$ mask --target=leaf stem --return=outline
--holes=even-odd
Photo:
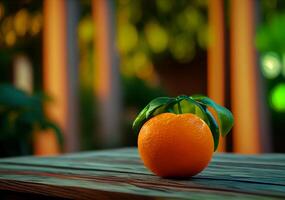
[[[180,101],[178,101],[178,108],[179,114],[182,114],[182,111]]]

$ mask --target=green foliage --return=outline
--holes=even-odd
[[[152,117],[161,113],[169,107],[174,101],[175,103],[174,98],[164,97],[158,97],[153,100],[143,109],[135,120],[133,124],[133,126],[136,132],[138,132],[141,127],[144,123],[146,121]],[[153,115],[154,112],[163,106],[164,106],[164,109],[160,109],[160,111],[155,113],[155,115]]]
[[[274,51],[280,53],[281,53],[285,52],[285,27],[284,29],[285,14],[274,14],[268,22],[263,24],[258,28],[256,38],[256,45],[259,51],[263,52]]]
[[[219,131],[219,127],[216,121],[211,112],[207,109],[205,109],[206,114],[209,121],[208,124],[211,130],[213,136],[214,142],[214,149],[215,151],[218,147],[220,135]]]
[[[207,14],[208,4],[206,0],[192,0],[194,1],[182,0],[177,1],[169,0],[161,0],[147,1],[143,0],[129,1],[123,1],[117,0],[117,15],[118,23],[117,41],[120,52],[126,61],[130,59],[138,52],[143,52],[147,59],[156,62],[168,57],[178,62],[188,62],[192,60],[198,51],[206,49],[207,44],[208,32]]]
[[[47,99],[47,97],[41,94],[31,96],[20,90],[10,85],[0,85],[0,142],[5,144],[5,141],[9,141],[13,140],[18,141],[27,149],[31,149],[31,142],[32,138],[31,136],[34,130],[38,130],[49,129],[49,128],[53,129],[59,142],[62,147],[63,139],[61,131],[56,124],[51,121],[44,116],[43,105],[43,101]],[[23,152],[27,152],[30,150],[26,150]]]
[[[151,115],[155,112],[154,111],[157,109],[163,106],[163,105],[167,105],[167,106],[171,105],[174,101],[174,99],[166,97],[159,97],[151,101],[148,105],[149,105],[145,115],[147,119],[148,118],[152,116]]]
[[[192,113],[197,115],[206,122],[211,130],[213,136],[214,142],[214,150],[216,150],[219,143],[219,139],[220,135],[226,136],[231,129],[234,123],[233,115],[229,110],[217,104],[212,100],[208,97],[199,95],[193,96],[187,96],[183,95],[175,98],[169,97],[159,97],[151,101],[139,114],[133,123],[133,128],[136,133],[138,133],[140,129],[146,121],[155,116],[161,113],[169,112],[177,114],[188,113]],[[208,109],[208,107],[213,108],[217,115],[220,124],[218,124],[212,114]],[[155,111],[159,110],[159,112]]]
[[[226,136],[231,129],[233,124],[233,117],[231,112],[227,109],[215,103],[214,101],[207,97],[198,95],[200,96],[193,96],[193,99],[203,105],[207,107],[208,106],[213,108],[217,114],[220,126],[220,132],[222,136]]]

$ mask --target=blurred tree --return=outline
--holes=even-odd
[[[267,89],[266,93],[268,106],[271,108],[271,120],[273,136],[274,148],[274,152],[285,152],[285,149],[283,143],[285,139],[284,125],[285,113],[285,104],[284,93],[285,71],[285,30],[284,26],[285,16],[284,12],[285,10],[285,1],[279,0],[262,0],[260,3],[260,12],[261,10],[260,20],[261,22],[257,30],[256,39],[256,46],[260,53],[260,66],[266,82]]]
[[[208,33],[207,10],[208,4],[206,0],[197,0],[191,1],[183,0],[177,1],[165,0],[145,1],[141,0],[135,1],[121,0],[117,0],[117,46],[121,57],[121,70],[123,75],[128,76],[136,76],[154,85],[158,85],[159,80],[172,96],[181,93],[206,93],[206,52]],[[183,74],[188,74],[188,77],[184,77]]]
[[[268,22],[263,23],[258,29],[257,31],[256,42],[257,48],[258,48],[260,52],[267,52],[272,51],[277,52],[281,54],[285,51],[285,28],[282,28],[284,24],[285,18],[285,14],[281,14],[275,13],[276,14],[272,15]]]
[[[143,1],[141,0],[135,1],[117,0],[118,45],[121,54],[129,58],[133,57],[137,52],[145,54],[147,61],[157,61],[163,59],[167,56],[170,57],[179,62],[186,62],[191,61],[196,54],[201,49],[206,49],[207,45],[207,5],[207,1],[203,0],[186,1],[182,0],[176,2],[169,0]],[[136,68],[136,64],[140,65],[140,62],[135,63],[134,68]]]
[[[55,133],[58,140],[59,144],[63,145],[63,138],[60,130],[53,122],[46,118],[44,114],[43,107],[43,102],[46,98],[45,96],[39,94],[31,96],[20,90],[10,85],[0,85],[0,152],[0,156],[12,156],[32,154],[33,152],[33,139],[32,135],[34,131],[39,130],[47,129],[49,128],[54,129],[54,133]]]

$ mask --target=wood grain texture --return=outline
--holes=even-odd
[[[142,163],[135,148],[122,149],[88,152],[76,154],[69,154],[56,157],[31,157],[8,158],[0,160],[0,190],[6,190],[57,197],[77,199],[168,199],[281,199],[285,199],[285,155],[279,154],[267,154],[255,156],[246,156],[234,154],[215,154],[209,166],[200,174],[190,179],[179,180],[169,179],[163,179],[154,175],[145,168]]]

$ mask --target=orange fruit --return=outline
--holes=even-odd
[[[211,159],[214,151],[214,143],[210,128],[208,126],[202,119],[195,115],[190,113],[182,114],[164,113],[155,116],[147,121],[140,130],[138,138],[138,150],[144,165],[155,174],[162,177],[190,177],[195,175],[202,171],[207,166]]]

